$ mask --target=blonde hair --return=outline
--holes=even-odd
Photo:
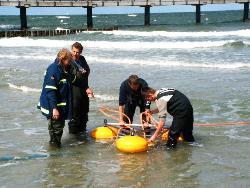
[[[72,56],[70,51],[67,49],[64,48],[62,49],[58,52],[57,57],[59,60],[61,64],[61,61],[68,59],[66,60],[72,60]]]

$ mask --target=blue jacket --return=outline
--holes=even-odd
[[[71,78],[72,76],[64,71],[62,66],[59,63],[57,59],[56,58],[55,62],[50,65],[49,66],[45,74],[44,81],[40,98],[40,102],[39,102],[37,107],[41,110],[42,114],[46,116],[48,119],[52,118],[52,112],[54,108],[58,109],[59,111],[59,115],[61,120],[70,119],[72,114],[71,85],[72,80]]]

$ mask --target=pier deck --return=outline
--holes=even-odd
[[[181,5],[196,5],[217,4],[239,3],[246,3],[250,1],[248,0],[73,0],[20,0],[0,0],[0,6],[12,6],[19,7],[23,6],[27,8],[30,7],[85,7],[89,6],[96,7],[105,7],[126,6],[160,6]]]

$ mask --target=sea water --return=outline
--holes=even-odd
[[[249,22],[241,23],[242,12],[237,11],[202,13],[202,25],[194,25],[194,13],[158,14],[151,14],[151,27],[143,27],[143,14],[127,15],[97,15],[94,19],[94,27],[118,26],[118,31],[83,32],[76,35],[38,38],[4,38],[0,39],[0,173],[0,187],[191,187],[233,187],[241,187],[245,188],[250,186],[249,155],[250,125],[215,127],[194,127],[195,144],[179,144],[175,150],[166,150],[165,146],[160,144],[144,153],[134,154],[125,154],[116,150],[112,142],[97,142],[88,135],[74,136],[68,134],[67,123],[65,127],[61,149],[50,148],[48,142],[49,138],[46,120],[36,108],[40,95],[44,72],[48,66],[55,58],[58,51],[62,48],[69,48],[73,42],[78,41],[82,43],[84,47],[83,54],[88,62],[91,69],[89,84],[94,91],[96,97],[90,103],[88,131],[102,125],[105,118],[99,111],[99,107],[103,106],[117,108],[120,83],[131,74],[136,74],[146,80],[151,87],[158,89],[162,87],[176,88],[188,96],[193,104],[195,123],[250,122],[250,83],[250,27]],[[86,27],[85,16],[28,16],[28,24],[31,29],[45,29]],[[19,18],[14,16],[0,16],[0,29],[15,29],[19,27]],[[138,109],[135,116],[135,122],[139,122]],[[171,117],[166,122],[171,125]]]

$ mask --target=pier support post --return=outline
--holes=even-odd
[[[20,10],[20,18],[21,26],[21,30],[23,30],[27,29],[27,20],[26,11],[26,7],[22,6],[18,7]]]
[[[150,5],[146,5],[145,8],[144,21],[144,26],[150,26],[150,8],[151,6]]]
[[[92,30],[93,29],[93,25],[92,10],[92,6],[87,6],[87,28],[88,30]]]
[[[245,2],[247,3],[244,3],[244,10],[243,17],[243,21],[247,21],[249,18],[249,2]]]
[[[201,13],[200,9],[201,5],[199,4],[195,5],[196,7],[196,24],[200,24],[201,20]]]

